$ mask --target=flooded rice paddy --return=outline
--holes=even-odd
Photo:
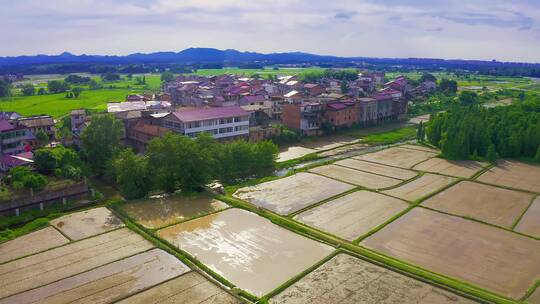
[[[0,300],[0,303],[16,303],[20,304],[33,303],[51,304],[70,303],[110,303],[185,273],[190,269],[173,256],[159,249],[154,249],[149,251],[132,256],[61,280]]]
[[[525,213],[516,227],[515,230],[516,231],[536,237],[540,239],[540,196],[535,199],[535,200]]]
[[[540,166],[531,165],[515,161],[505,160],[501,160],[495,167],[490,169],[478,177],[477,180],[488,183],[534,192],[540,192]]]
[[[463,181],[439,193],[423,202],[422,205],[434,209],[461,216],[470,217],[485,222],[507,228],[511,228],[514,223],[530,204],[533,195],[523,192],[510,190],[468,181]]]
[[[481,170],[489,164],[475,161],[456,161],[448,160],[440,158],[433,158],[414,166],[415,170],[423,171],[465,178],[470,178]]]
[[[296,220],[345,239],[351,241],[368,232],[374,228],[390,219],[393,216],[407,208],[409,204],[401,200],[377,193],[366,191],[357,191],[336,199],[314,208],[301,213],[294,218]]]
[[[540,255],[531,253],[540,252],[540,241],[498,228],[454,216],[447,215],[417,207],[371,236],[362,241],[361,245],[390,256],[400,259],[441,274],[460,279],[515,299],[523,297],[528,289],[540,278]]]
[[[125,226],[111,211],[104,207],[100,207],[70,214],[51,221],[51,224],[61,231],[72,240],[79,240]]]
[[[318,167],[309,170],[309,172],[316,173],[322,175],[359,186],[374,189],[378,189],[391,187],[401,183],[403,181],[397,179],[373,174],[341,166],[331,164]]]
[[[437,191],[446,186],[457,180],[455,178],[432,174],[428,173],[399,187],[388,190],[383,191],[383,193],[396,197],[409,201],[415,201]]]
[[[28,234],[7,242],[0,244],[0,264],[21,257],[39,252],[68,243],[70,241],[52,227],[47,227]]]
[[[306,173],[301,172],[295,175],[249,187],[245,187],[238,190],[233,196],[247,201],[253,204],[270,210],[283,215],[289,214],[308,206],[355,188],[354,186],[325,177],[314,174]]]
[[[296,234],[278,226],[266,219],[244,210],[238,209],[229,209],[220,212],[165,228],[158,231],[158,235],[179,248],[186,251],[194,256],[200,261],[239,287],[257,296],[263,296],[293,277],[321,260],[333,251],[331,247]]]
[[[346,254],[339,254],[270,300],[274,304],[332,304],[336,303],[345,304],[370,303],[384,304],[405,303],[430,304],[471,304],[475,302],[423,282],[421,282]]]
[[[393,167],[388,166],[349,158],[335,162],[334,164],[362,171],[384,176],[402,180],[402,181],[410,179],[416,176],[418,173],[414,171]]]
[[[218,287],[197,272],[190,272],[167,282],[118,302],[118,304],[240,304],[241,302],[234,297]]]
[[[132,201],[122,206],[122,209],[132,218],[137,222],[147,228],[153,229],[169,225],[203,215],[230,207],[223,202],[215,199],[207,193],[198,193],[189,196],[183,195],[162,196],[158,197]]]
[[[376,152],[362,155],[354,158],[356,159],[374,162],[408,169],[413,167],[413,166],[430,158],[435,157],[437,153],[405,148],[401,147],[394,147]]]

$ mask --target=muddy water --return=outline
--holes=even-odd
[[[436,156],[437,153],[423,151],[404,148],[397,147],[393,147],[388,149],[373,153],[363,155],[355,158],[361,160],[371,161],[377,163],[389,165],[407,169],[412,167],[416,164]]]
[[[106,208],[102,207],[101,208],[97,208],[70,214],[51,221],[51,224],[56,227],[71,239],[74,240],[78,240],[112,230],[124,226],[120,219],[113,215],[111,211]]]
[[[516,299],[523,297],[528,289],[540,278],[540,241],[497,228],[469,220],[417,207],[373,235],[362,241],[361,245],[382,253],[411,263],[432,271],[472,283],[478,286],[501,294]]]
[[[426,196],[450,184],[456,180],[456,178],[438,175],[427,173],[419,178],[409,182],[401,186],[389,190],[383,191],[383,193],[396,197],[409,201],[414,201]]]
[[[197,194],[199,195],[187,196],[173,195],[134,201],[127,204],[122,207],[127,213],[139,223],[148,228],[158,228],[195,217],[210,213],[227,208],[228,205],[211,197],[209,194]]]
[[[75,301],[82,303],[109,303],[177,276],[189,271],[188,267],[183,264],[173,256],[159,249],[149,251],[118,261],[97,268],[23,293],[1,300],[0,303],[51,303],[71,303]]]
[[[332,252],[333,248],[303,237],[273,224],[266,219],[249,212],[238,209],[230,209],[204,217],[182,223],[158,231],[159,235],[171,243],[193,255],[203,263],[242,289],[246,290],[258,296],[266,294],[291,278],[317,262]]]

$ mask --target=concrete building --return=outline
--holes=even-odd
[[[171,113],[164,117],[162,121],[162,126],[176,132],[189,137],[195,137],[200,133],[208,133],[217,139],[249,138],[249,124],[250,113],[237,106],[230,107],[204,108],[192,109]]]

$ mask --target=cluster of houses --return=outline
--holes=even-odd
[[[125,102],[108,104],[108,110],[124,121],[126,127],[125,140],[139,151],[144,149],[149,140],[170,131],[193,137],[202,132],[209,133],[219,140],[243,138],[255,141],[270,138],[279,134],[281,125],[294,129],[306,136],[320,135],[326,132],[355,125],[369,125],[402,118],[406,114],[409,100],[416,95],[426,93],[437,88],[435,83],[422,83],[414,88],[403,75],[386,83],[384,72],[360,73],[355,81],[346,81],[324,78],[312,83],[301,82],[297,76],[284,76],[273,79],[250,78],[231,75],[223,75],[208,77],[192,75],[183,75],[170,82],[164,84],[160,94],[128,95]]]
[[[359,73],[355,81],[324,78],[314,82],[303,82],[296,76],[285,76],[268,79],[252,78],[230,75],[223,75],[208,77],[189,75],[179,76],[173,81],[164,84],[160,94],[127,95],[125,102],[108,103],[107,111],[123,121],[125,126],[124,141],[140,152],[144,151],[149,141],[171,131],[190,137],[195,137],[202,132],[211,134],[217,140],[228,140],[240,138],[255,141],[271,138],[279,134],[283,125],[307,136],[315,136],[340,128],[375,124],[388,120],[400,119],[406,114],[409,100],[416,95],[427,93],[437,88],[435,82],[425,82],[413,87],[403,75],[387,83],[383,72]],[[40,131],[45,132],[52,141],[55,135],[54,120],[48,115],[24,117],[12,112],[0,112],[0,170],[6,171],[15,166],[31,162],[31,151],[38,144],[36,134]],[[79,144],[82,131],[90,124],[90,115],[83,109],[70,112],[72,137],[62,139],[64,144]]]

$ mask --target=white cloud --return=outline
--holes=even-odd
[[[540,9],[533,0],[526,0],[509,2],[504,0],[471,0],[466,2],[455,0],[333,0],[181,0],[16,0],[0,0],[0,55],[15,55],[45,53],[52,54],[67,51],[80,54],[126,54],[135,52],[176,51],[189,47],[201,47],[232,48],[259,52],[296,51],[347,56],[414,57],[490,59],[540,62]]]

